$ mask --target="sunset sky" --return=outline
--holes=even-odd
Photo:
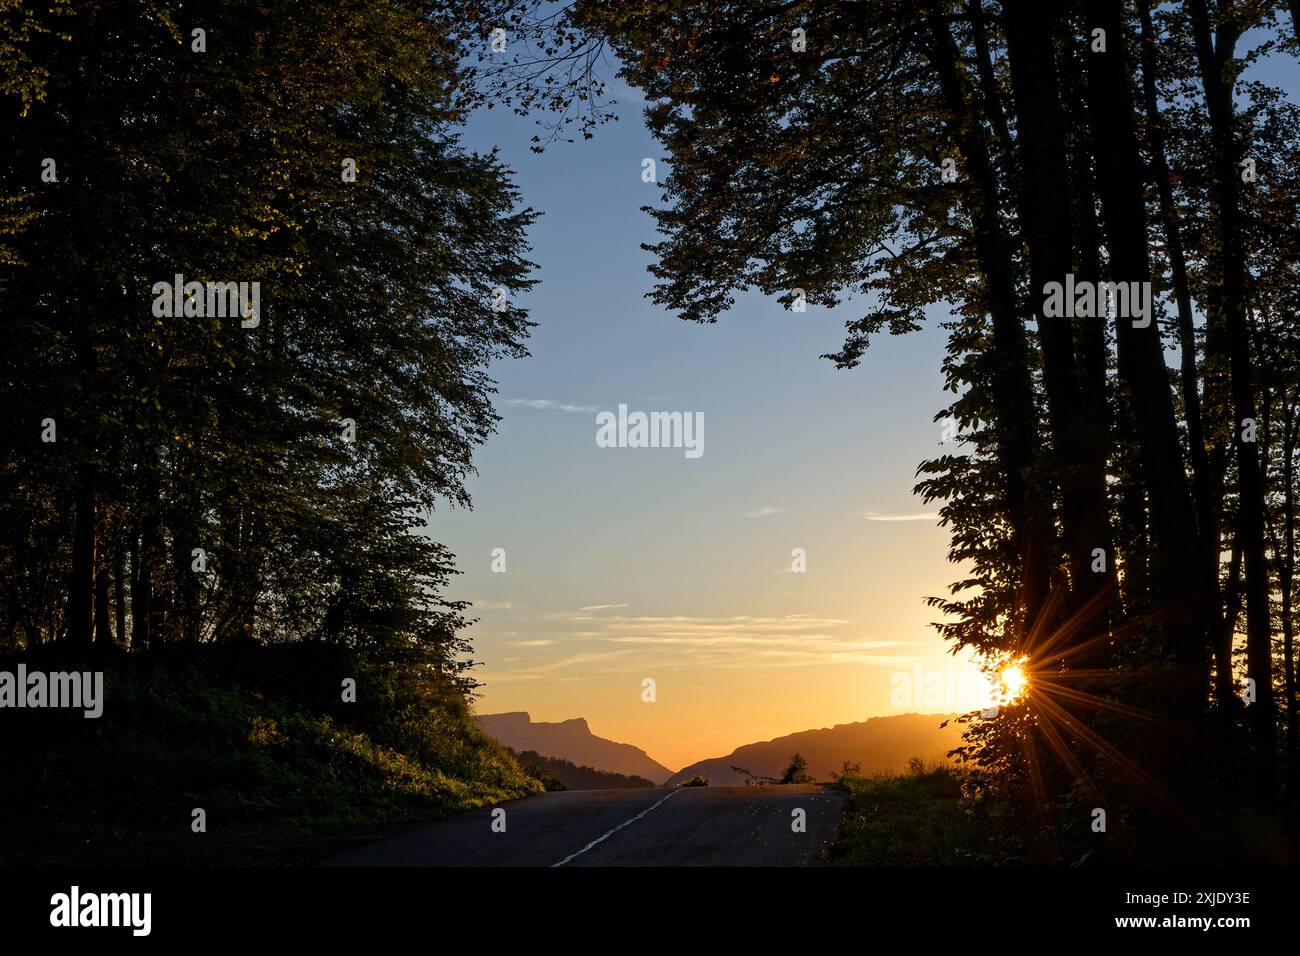
[[[530,204],[545,214],[532,231],[541,284],[527,299],[535,322],[530,358],[496,367],[502,428],[477,460],[480,474],[470,484],[475,510],[435,513],[430,533],[455,551],[462,572],[450,595],[473,601],[479,622],[470,632],[484,685],[479,712],[527,710],[536,721],[586,717],[598,735],[633,743],[672,769],[772,736],[892,713],[890,675],[913,667],[974,669],[945,655],[922,598],[942,592],[953,575],[945,560],[947,537],[928,507],[910,494],[916,463],[938,451],[941,429],[931,419],[945,401],[938,372],[945,337],[938,328],[874,343],[861,368],[840,372],[818,355],[837,349],[852,305],[793,314],[760,295],[743,297],[724,321],[711,327],[685,323],[645,300],[652,223],[638,207],[658,201],[658,188],[641,181],[642,159],[661,156],[630,102],[621,121],[601,129],[592,143],[558,144],[539,157],[526,149],[532,123],[494,110],[476,122],[466,143],[481,150],[498,144]],[[676,449],[597,448],[595,414],[622,404],[631,410],[703,412],[704,455],[692,460]],[[647,676],[657,682],[657,702],[642,703],[641,684]],[[794,547],[807,551],[807,572],[790,572]],[[490,570],[494,547],[506,550],[506,573]]]

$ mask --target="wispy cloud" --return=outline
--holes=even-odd
[[[749,518],[764,518],[788,510],[787,508],[779,506],[763,506],[755,510],[744,513],[744,517]]]
[[[681,645],[711,648],[734,646],[769,648],[785,645],[820,650],[833,649],[838,651],[873,650],[912,646],[911,642],[895,641],[867,641],[841,640],[828,635],[783,635],[769,636],[734,634],[718,636],[648,636],[620,636],[605,638],[612,643],[629,643],[662,646],[667,645]]]
[[[532,673],[501,673],[490,671],[485,671],[482,676],[486,683],[494,684],[517,683],[537,680],[541,680],[543,675]]]
[[[506,399],[504,404],[515,407],[523,407],[538,410],[547,410],[574,413],[594,413],[602,410],[597,406],[568,403],[547,399]]]
[[[615,628],[627,630],[652,630],[660,634],[682,628],[693,633],[817,631],[853,623],[845,619],[823,618],[805,614],[794,614],[779,616],[763,616],[737,615],[725,617],[672,616],[598,616],[575,614],[557,614],[550,617],[576,622],[603,625],[606,629]]]
[[[535,639],[533,640],[527,640],[510,642],[512,646],[523,647],[543,647],[555,645],[556,641],[549,639]]]
[[[729,669],[782,668],[814,666],[832,664],[856,664],[880,667],[907,667],[913,665],[917,659],[915,655],[905,654],[881,654],[870,652],[823,650],[772,649],[759,651],[754,655],[759,660],[737,659],[717,665]]]
[[[923,642],[900,639],[877,639],[844,632],[854,623],[848,620],[804,614],[773,616],[740,615],[713,617],[678,615],[624,615],[587,612],[612,610],[619,606],[592,605],[577,612],[558,612],[545,617],[564,629],[564,643],[591,642],[585,649],[547,661],[515,664],[519,669],[484,675],[485,681],[558,680],[563,673],[624,673],[652,667],[698,673],[701,668],[715,667],[730,670],[781,669],[821,665],[908,666],[916,660],[914,649]],[[542,647],[557,643],[546,639],[516,642],[517,646]]]
[[[626,603],[621,603],[617,604],[600,604],[580,607],[579,610],[586,611],[613,609],[619,609],[629,607],[630,605]]]
[[[890,522],[904,522],[913,521],[936,520],[940,517],[937,513],[906,513],[892,514],[867,511],[859,515],[869,521]]]
[[[512,602],[503,602],[497,601],[483,600],[481,601],[470,601],[474,608],[487,610],[510,609],[514,606]]]
[[[535,671],[548,672],[567,668],[575,666],[605,661],[626,656],[636,652],[629,650],[583,652],[531,669]]]
[[[832,633],[853,622],[804,614],[777,616],[740,615],[725,617],[666,616],[570,615],[565,619],[591,627],[574,635],[582,638],[688,655],[708,655],[710,663],[727,663],[739,666],[792,665],[802,662],[896,664],[909,658],[898,653],[921,642],[892,639],[869,639]]]

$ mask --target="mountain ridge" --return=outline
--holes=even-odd
[[[515,711],[497,714],[477,715],[473,719],[485,733],[516,752],[533,751],[540,755],[600,770],[648,779],[659,785],[673,775],[673,771],[654,760],[643,750],[630,744],[610,740],[593,734],[586,719],[578,717],[556,722],[533,721],[527,711]]]
[[[844,761],[859,763],[863,774],[903,770],[912,756],[929,761],[945,758],[947,752],[960,744],[963,727],[950,723],[946,728],[938,725],[958,715],[909,713],[868,718],[863,721],[801,731],[738,747],[728,754],[695,762],[670,777],[664,785],[673,786],[697,775],[705,777],[715,786],[744,785],[749,778],[732,770],[733,766],[741,767],[756,777],[779,777],[794,753],[799,753],[808,762],[808,771],[817,781],[829,781],[832,774],[840,772]]]
[[[808,763],[808,772],[818,781],[828,781],[847,761],[860,764],[862,774],[901,771],[913,756],[929,761],[945,759],[947,752],[961,743],[961,725],[938,726],[956,714],[903,714],[871,717],[866,720],[804,730],[739,746],[723,756],[698,760],[674,773],[634,745],[605,739],[592,733],[587,718],[576,717],[554,722],[534,721],[526,710],[474,716],[482,731],[516,752],[526,751],[603,771],[644,778],[662,786],[674,786],[694,776],[704,776],[715,786],[744,785],[749,778],[731,769],[739,766],[754,776],[779,778],[794,752],[800,753]]]

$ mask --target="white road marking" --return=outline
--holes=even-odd
[[[563,866],[607,839],[618,831],[642,818],[680,791],[674,790],[654,804],[635,816],[625,821],[559,862],[552,864],[552,868]]]

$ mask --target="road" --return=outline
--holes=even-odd
[[[845,794],[829,786],[794,785],[790,786],[573,791],[549,793],[470,812],[346,852],[326,862],[328,866],[798,866],[816,864],[839,830]],[[805,832],[795,832],[796,810],[804,810]],[[501,816],[493,811],[504,810],[504,832],[500,832]]]

